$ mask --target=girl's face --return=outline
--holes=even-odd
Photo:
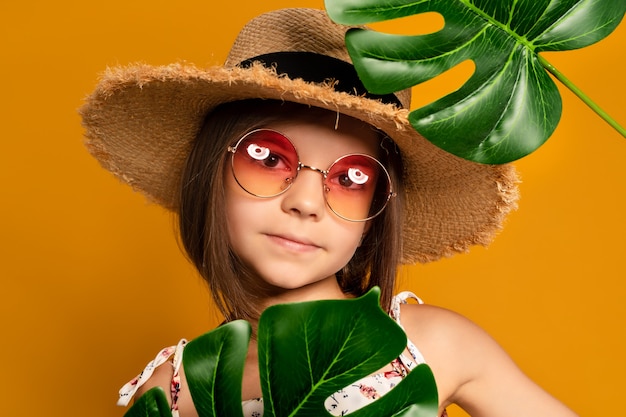
[[[350,222],[339,217],[330,210],[325,201],[321,173],[308,169],[302,169],[289,189],[280,195],[268,198],[259,198],[244,191],[237,183],[231,171],[229,162],[225,171],[227,220],[230,242],[235,252],[266,283],[284,293],[294,290],[306,290],[315,295],[317,289],[327,298],[329,290],[336,292],[336,296],[342,296],[335,278],[335,273],[345,266],[354,254],[368,226],[368,222]],[[271,123],[264,127],[279,131],[289,138],[296,148],[301,162],[308,166],[325,169],[338,158],[347,154],[360,153],[376,157],[380,138],[369,125],[345,116],[337,120],[337,115],[330,112],[315,120],[300,116],[291,117],[285,121]]]

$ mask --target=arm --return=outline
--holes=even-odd
[[[534,417],[539,416],[562,417],[576,417],[574,413],[531,381],[514,363],[498,344],[484,331],[466,318],[447,310],[427,305],[406,305],[402,312],[402,322],[410,339],[418,345],[435,376],[439,392],[441,409],[452,403],[456,403],[474,417]]]

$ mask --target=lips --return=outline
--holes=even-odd
[[[305,238],[289,235],[285,235],[267,234],[266,236],[275,244],[282,247],[292,251],[301,252],[308,252],[320,249],[320,246],[319,246],[310,240]]]

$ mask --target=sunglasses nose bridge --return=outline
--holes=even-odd
[[[329,204],[327,194],[330,189],[326,183],[327,176],[330,171],[331,166],[328,170],[324,170],[311,165],[307,165],[299,161],[298,164],[298,168],[296,173],[296,177],[293,178],[292,183],[293,183],[303,169],[307,169],[316,173],[319,173],[322,177],[322,188],[324,200],[326,201],[326,204]]]
[[[323,170],[314,166],[303,164],[302,162],[298,162],[298,168],[297,170],[296,177],[299,176],[300,172],[304,169],[306,169],[315,173],[319,173],[322,177],[322,186],[324,193],[324,197],[326,200],[326,193],[328,189],[325,182],[328,174],[330,170]],[[295,181],[295,177],[293,180]]]
[[[308,169],[315,172],[320,173],[325,180],[328,173],[328,170],[323,170],[319,168],[310,165],[302,164],[304,163],[299,162],[298,169],[299,172],[303,169]]]

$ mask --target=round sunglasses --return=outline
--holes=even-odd
[[[250,194],[260,198],[268,198],[280,195],[289,189],[302,169],[308,169],[321,174],[325,201],[331,211],[341,218],[350,221],[364,221],[374,218],[383,211],[389,200],[394,194],[389,173],[381,162],[371,156],[363,154],[350,154],[342,156],[336,160],[325,170],[303,164],[300,160],[295,146],[287,137],[278,131],[263,128],[251,131],[242,136],[234,146],[227,147],[231,157],[231,164],[233,176],[241,188]]]

